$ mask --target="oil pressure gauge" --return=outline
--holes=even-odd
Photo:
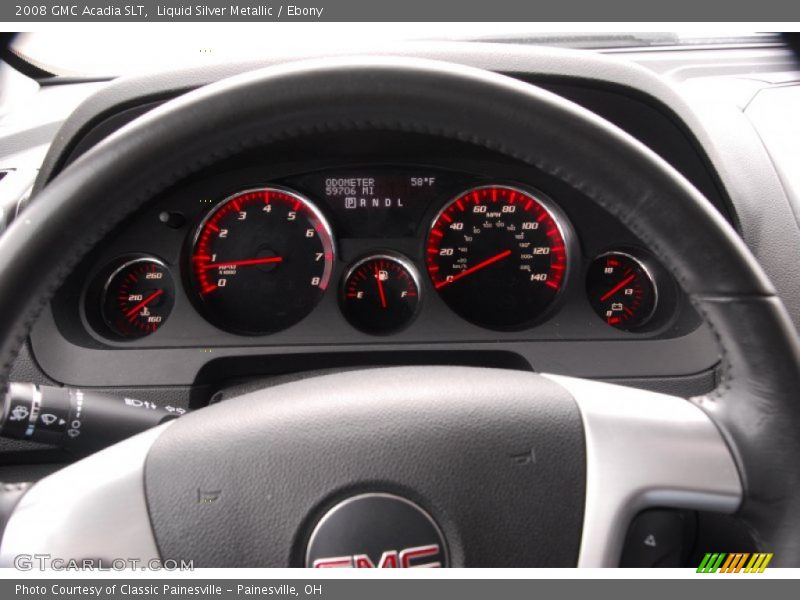
[[[376,334],[386,334],[399,330],[408,324],[416,314],[419,302],[419,291],[418,276],[416,270],[408,260],[396,254],[375,254],[362,259],[354,264],[347,273],[342,288],[341,305],[344,315],[353,326],[367,333]]]

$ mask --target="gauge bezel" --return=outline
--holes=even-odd
[[[103,324],[107,330],[117,338],[126,341],[131,341],[154,335],[158,333],[166,322],[174,309],[175,293],[175,279],[166,263],[162,260],[153,256],[142,256],[126,260],[112,271],[105,279],[99,298],[99,313]],[[105,308],[106,300],[109,288],[114,280],[120,272],[138,263],[153,263],[159,266],[170,278],[170,283],[173,289],[172,305],[160,326],[153,332],[144,332],[140,335],[132,336],[127,336],[120,333],[108,317]]]
[[[494,331],[522,331],[532,328],[551,317],[560,306],[567,288],[571,283],[573,268],[574,249],[576,242],[574,232],[568,218],[559,205],[543,192],[531,186],[515,183],[491,182],[473,186],[465,189],[450,197],[439,209],[426,228],[423,240],[423,255],[425,259],[425,270],[429,282],[437,293],[445,306],[461,319],[483,329]],[[428,247],[432,231],[445,211],[458,200],[474,192],[494,188],[504,188],[530,197],[542,207],[552,220],[560,234],[564,244],[564,254],[565,268],[561,283],[552,299],[541,312],[529,319],[515,326],[507,327],[495,327],[473,321],[463,316],[449,306],[440,295],[436,289],[427,264],[427,255],[425,251]]]
[[[335,272],[337,255],[336,240],[329,222],[325,215],[311,199],[301,193],[282,185],[266,184],[258,186],[244,188],[229,194],[214,204],[195,227],[191,236],[187,254],[185,280],[189,282],[190,298],[192,303],[207,322],[221,331],[243,337],[259,337],[273,335],[291,327],[308,317],[310,313],[318,307],[329,288]],[[301,203],[319,223],[321,228],[330,241],[330,259],[325,259],[325,267],[319,287],[322,293],[314,306],[300,320],[285,327],[270,332],[258,332],[239,330],[225,326],[214,316],[198,286],[199,282],[195,272],[193,258],[200,236],[211,218],[223,207],[236,198],[243,195],[263,192],[276,192],[294,199]]]
[[[635,333],[645,328],[650,324],[658,309],[660,297],[659,292],[659,284],[651,268],[647,264],[647,259],[624,250],[609,250],[598,255],[593,259],[589,263],[586,270],[586,279],[588,279],[589,272],[597,261],[610,256],[622,256],[636,263],[648,279],[653,289],[653,300],[652,307],[649,313],[639,324],[632,328],[616,327],[610,324],[592,307],[592,312],[608,326],[621,331]],[[586,288],[586,280],[583,287]]]
[[[347,269],[341,280],[339,288],[339,307],[342,315],[353,328],[363,333],[374,336],[385,336],[395,334],[408,328],[416,319],[420,312],[424,297],[419,271],[411,259],[399,252],[388,250],[381,250],[375,252],[371,252],[354,261]],[[356,270],[363,265],[375,259],[383,259],[396,262],[410,274],[417,290],[417,300],[412,314],[403,324],[397,327],[383,331],[367,331],[354,324],[347,315],[345,308],[345,296],[347,283]]]

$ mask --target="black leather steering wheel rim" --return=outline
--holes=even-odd
[[[676,278],[716,336],[721,350],[723,376],[713,394],[695,400],[712,418],[726,438],[738,465],[746,496],[739,513],[761,549],[775,553],[774,565],[800,566],[800,471],[795,467],[800,456],[800,409],[796,400],[800,382],[800,350],[796,332],[770,282],[734,230],[686,180],[649,149],[604,120],[562,98],[508,77],[450,64],[405,59],[359,58],[289,64],[236,77],[193,91],[141,117],[88,152],[52,181],[0,240],[0,383],[6,384],[10,368],[33,323],[79,260],[123,219],[159,193],[205,166],[248,149],[315,133],[362,130],[416,132],[481,145],[560,179],[616,216],[646,243]],[[88,223],[91,228],[76,234],[66,223]]]

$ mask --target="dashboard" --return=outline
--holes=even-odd
[[[380,336],[413,336],[420,326],[429,331],[441,318],[458,333],[495,336],[513,333],[526,336],[546,323],[566,329],[560,336],[599,337],[659,331],[674,321],[678,307],[676,287],[663,268],[636,241],[615,233],[608,218],[590,221],[582,214],[568,217],[571,201],[557,200],[525,181],[416,165],[348,165],[264,181],[243,171],[178,190],[134,226],[139,241],[111,248],[90,271],[80,308],[89,332],[99,341],[116,345],[174,343],[203,343],[207,334],[228,339],[247,337],[267,342],[277,333],[306,330],[302,322],[316,313],[338,331]],[[179,232],[172,247],[159,247],[151,241],[169,229]],[[576,305],[569,320],[556,318],[567,302]]]
[[[279,157],[256,151],[215,166],[161,195],[107,238],[75,271],[54,300],[51,327],[38,326],[31,340],[41,363],[57,373],[62,361],[49,361],[54,338],[71,344],[70,356],[85,352],[87,367],[79,376],[105,386],[145,375],[164,384],[193,383],[225,373],[246,376],[313,365],[317,368],[387,361],[485,363],[529,369],[545,360],[565,361],[578,344],[593,354],[592,343],[676,340],[699,332],[700,320],[665,269],[627,228],[572,188],[530,168],[476,147],[409,134],[358,134],[340,140],[317,135],[281,148]],[[132,371],[125,367],[141,353],[162,351],[173,357],[165,364],[152,360]],[[617,344],[620,352],[607,360],[644,361]],[[319,147],[327,148],[324,159],[307,159]]]
[[[614,218],[569,186],[537,170],[470,144],[413,134],[352,132],[342,136],[318,132],[268,151],[253,150],[212,165],[156,197],[112,232],[77,266],[35,326],[14,371],[15,380],[92,387],[191,408],[208,404],[219,390],[314,371],[388,365],[436,364],[504,367],[601,379],[682,395],[702,394],[716,386],[719,355],[714,339],[674,281],[641,240]],[[689,109],[673,87],[640,66],[596,54],[477,44],[441,45],[392,51],[470,64],[508,74],[561,95],[612,122],[661,155],[697,187],[742,234],[792,308],[799,280],[785,254],[797,245],[792,211],[742,113],[719,102],[704,110],[715,77],[692,78],[694,57],[682,53],[689,92],[706,94]],[[5,156],[0,166],[16,177],[38,171],[32,195],[74,160],[126,123],[187,90],[262,65],[246,64],[42,88],[37,98],[49,115],[56,106],[63,121],[47,129],[49,146]],[[652,53],[633,58],[656,72],[672,65],[670,57]],[[783,57],[764,54],[764,69],[786,69]],[[743,58],[731,51],[728,69],[733,73]]]
[[[120,162],[113,182],[121,180],[118,194],[94,193],[92,210],[103,202],[112,216],[135,197],[137,209],[91,244],[39,316],[11,376],[16,381],[53,380],[82,413],[89,397],[112,397],[129,406],[162,407],[167,418],[286,381],[353,369],[368,406],[380,408],[373,391],[385,384],[405,402],[415,381],[375,381],[370,367],[390,365],[462,365],[504,368],[477,375],[490,391],[480,402],[487,415],[503,404],[502,390],[517,381],[509,369],[573,375],[688,396],[717,387],[721,347],[676,281],[634,229],[649,208],[669,221],[671,195],[655,193],[656,184],[602,188],[603,177],[637,180],[624,159],[599,173],[588,152],[569,172],[548,159],[516,161],[520,154],[411,126],[390,127],[377,120],[366,127],[302,127],[261,147],[241,139],[232,140],[233,154],[219,151],[209,124],[203,144],[212,154],[173,169],[144,169],[153,182],[132,175],[131,163]],[[752,245],[760,233],[771,239],[772,224],[759,228],[724,171],[715,170],[716,148],[660,100],[647,95],[647,80],[636,92],[580,79],[537,82],[605,117],[659,153],[704,194],[719,213]],[[134,100],[115,97],[115,110],[99,110],[93,97],[61,128],[74,136],[60,135],[44,161],[36,186],[41,186],[105,137],[180,91],[149,95],[138,89]],[[0,466],[70,459],[57,453],[0,440]],[[246,420],[254,403],[244,400],[215,407],[208,413]],[[613,194],[641,193],[641,201],[626,197],[624,223],[601,207]],[[671,245],[690,287],[704,277],[686,267],[692,246]],[[77,238],[98,228],[77,218],[63,227]],[[178,122],[187,105],[176,101],[165,114]],[[562,166],[570,163],[563,150],[582,143],[578,134],[560,147]],[[60,422],[78,437],[81,423],[68,416]],[[642,394],[644,415],[657,406],[658,398]],[[562,128],[546,139],[562,141],[570,130],[567,116]],[[55,227],[65,248],[80,241],[65,238],[60,220]],[[55,412],[42,412],[46,427],[58,421]],[[30,270],[26,264],[16,282],[22,288]],[[38,267],[56,258],[52,245]],[[464,371],[450,370],[445,388]],[[208,112],[186,131],[194,135]],[[29,385],[33,415],[37,388]],[[84,168],[87,181],[98,171]],[[111,165],[117,154],[101,155]],[[688,228],[694,240],[705,234]],[[676,219],[669,231],[681,230]]]

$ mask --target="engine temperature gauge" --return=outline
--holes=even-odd
[[[104,322],[115,334],[126,339],[133,339],[152,334],[162,326],[171,312],[174,300],[174,285],[169,270],[162,262],[154,258],[138,258],[124,263],[109,276],[102,293],[101,310]]]
[[[643,261],[628,253],[615,251],[600,255],[590,266],[587,278],[587,292],[589,300],[596,313],[610,325],[621,330],[631,331],[646,325],[654,313],[657,302],[657,289],[654,279]]]
[[[406,326],[415,316],[419,302],[419,288],[417,272],[408,260],[398,255],[380,254],[367,257],[354,264],[349,271],[344,281],[341,300],[342,310],[349,322],[362,331],[373,334],[387,334]]]

